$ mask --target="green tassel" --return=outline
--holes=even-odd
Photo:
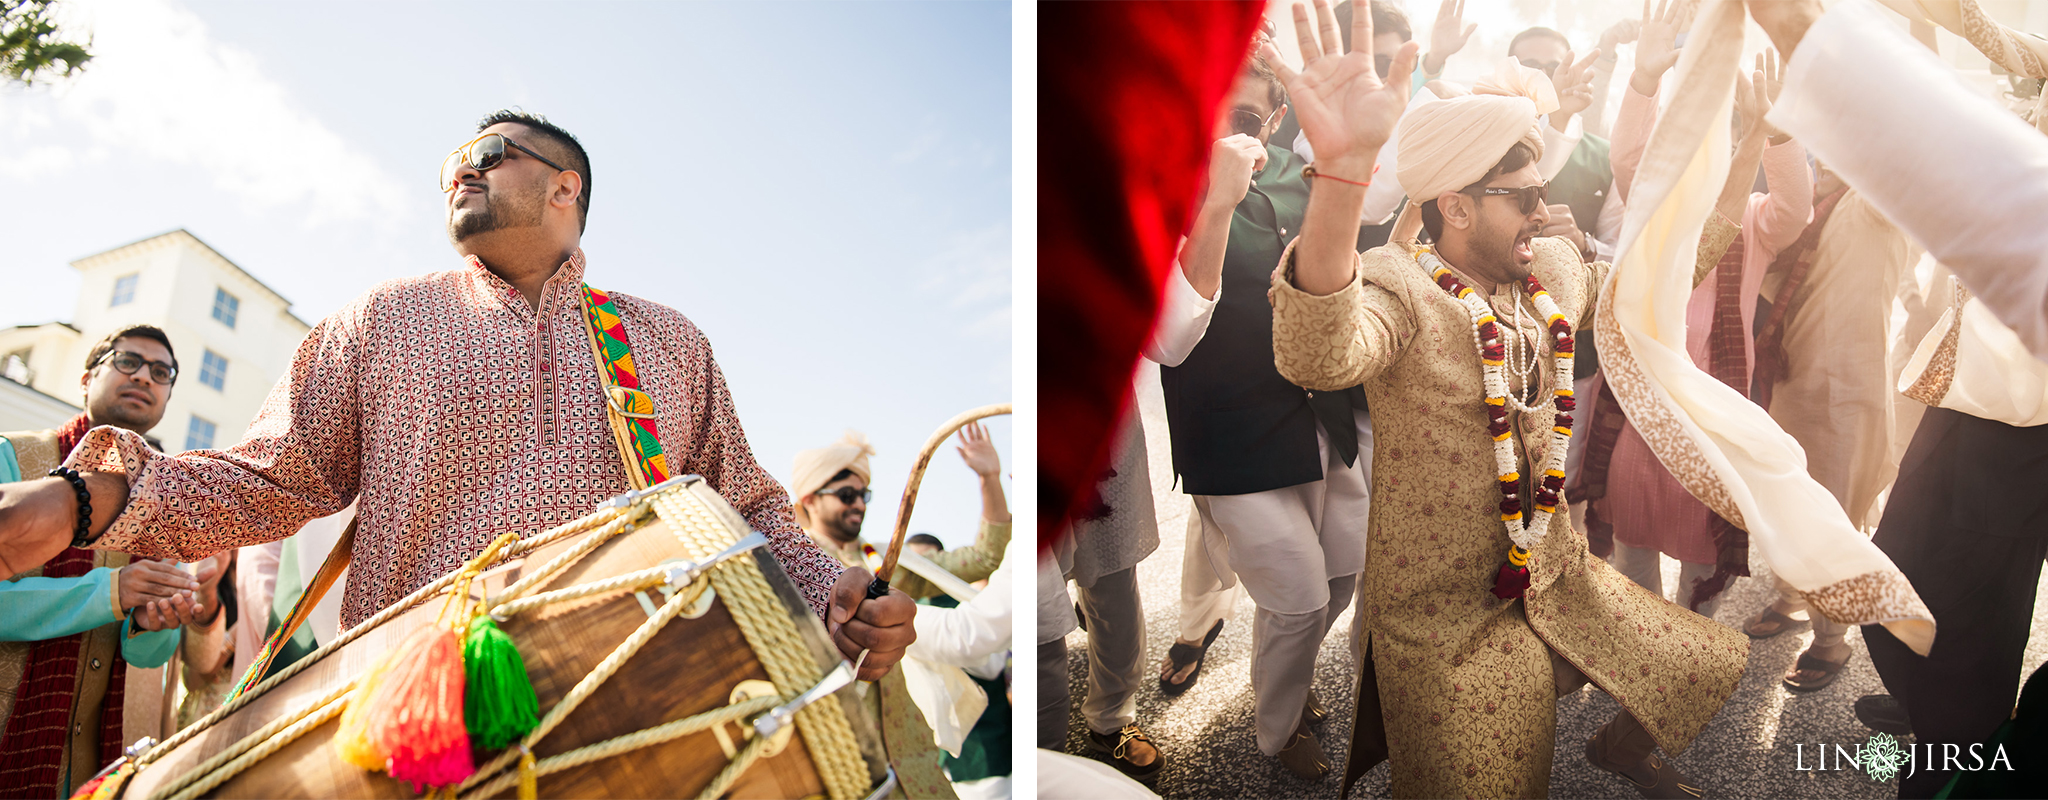
[[[522,658],[511,638],[486,614],[479,614],[471,621],[463,645],[463,657],[467,682],[464,711],[465,725],[479,749],[498,750],[512,744],[536,727],[538,723],[537,698]]]

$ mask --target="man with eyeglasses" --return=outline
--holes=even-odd
[[[606,411],[608,375],[627,372],[654,407],[643,433],[658,432],[662,472],[700,475],[770,541],[770,549],[849,661],[867,651],[860,678],[880,678],[913,638],[914,601],[900,592],[865,601],[869,572],[844,566],[816,547],[790,519],[788,496],[753,456],[706,336],[674,308],[616,293],[605,304],[589,299],[581,241],[591,197],[590,160],[573,135],[536,114],[500,110],[481,119],[476,134],[444,159],[438,179],[448,236],[461,261],[452,269],[384,282],[327,317],[310,333],[243,440],[225,449],[163,456],[132,432],[102,426],[88,433],[68,463],[84,473],[75,481],[55,477],[0,487],[0,572],[11,574],[41,563],[75,540],[98,548],[188,559],[289,536],[306,522],[358,503],[358,529],[341,614],[350,627],[470,560],[501,534],[531,535],[574,520],[632,487]],[[604,363],[598,363],[584,309],[587,299],[607,326]],[[630,343],[630,366],[616,367],[611,354],[623,335]],[[81,521],[79,493],[88,494],[91,516]]]
[[[128,739],[149,734],[123,730],[124,713],[163,699],[138,679],[135,695],[128,694],[129,668],[160,668],[178,648],[181,625],[211,620],[220,610],[218,595],[219,565],[208,561],[196,579],[169,562],[130,559],[127,553],[68,548],[49,563],[16,580],[0,582],[0,720],[0,796],[66,796],[119,754]],[[179,370],[167,335],[153,326],[133,325],[108,335],[90,350],[81,379],[84,411],[55,430],[0,433],[0,483],[39,478],[58,466],[91,428],[107,424],[143,436],[161,420]],[[137,719],[154,719],[161,709],[140,708]],[[58,736],[38,736],[38,731],[60,731]]]
[[[1146,356],[1159,363],[1175,473],[1194,500],[1200,526],[1191,525],[1183,561],[1179,635],[1160,670],[1161,691],[1179,695],[1198,677],[1208,649],[1230,614],[1239,581],[1258,607],[1253,627],[1254,720],[1258,748],[1304,779],[1317,780],[1331,768],[1310,726],[1327,714],[1311,687],[1321,642],[1353,596],[1355,576],[1363,568],[1372,428],[1358,386],[1312,392],[1286,381],[1273,367],[1272,309],[1265,294],[1269,276],[1288,240],[1297,235],[1311,193],[1299,156],[1267,141],[1287,107],[1286,95],[1268,59],[1252,54],[1240,72],[1212,149],[1206,195],[1178,256],[1158,331]],[[1091,730],[1098,746],[1138,755],[1118,762],[1118,768],[1149,767],[1144,750],[1116,740],[1135,738],[1126,732]]]
[[[1355,15],[1354,51],[1339,50],[1327,2],[1316,0],[1321,25],[1300,25],[1304,70],[1280,69],[1320,161],[1301,235],[1280,260],[1271,284],[1276,365],[1283,376],[1307,388],[1330,389],[1363,383],[1377,417],[1370,558],[1362,576],[1359,704],[1345,785],[1381,760],[1390,760],[1394,797],[1544,796],[1552,770],[1558,698],[1592,681],[1622,708],[1585,746],[1586,758],[1651,797],[1699,797],[1701,790],[1653,752],[1681,753],[1740,683],[1749,645],[1739,633],[1651,595],[1588,553],[1587,544],[1562,512],[1563,448],[1573,429],[1570,357],[1575,339],[1588,327],[1608,263],[1586,264],[1571,241],[1539,235],[1550,216],[1538,163],[1544,151],[1539,115],[1555,108],[1545,77],[1531,68],[1507,67],[1494,77],[1500,94],[1463,96],[1406,109],[1414,46],[1402,48],[1385,84],[1374,74],[1370,23]],[[1353,249],[1366,180],[1399,180],[1430,239],[1426,248],[1406,236],[1362,254]],[[1370,174],[1380,149],[1399,127],[1400,169],[1394,176]]]

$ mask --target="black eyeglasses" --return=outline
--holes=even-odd
[[[1375,64],[1375,69],[1378,76],[1383,79],[1387,78],[1390,72],[1393,59],[1392,55],[1384,54],[1375,54],[1374,58]]]
[[[831,490],[817,490],[814,495],[836,496],[842,503],[850,506],[857,500],[864,503],[871,502],[873,494],[872,490],[864,489],[856,489],[850,486],[846,486]]]
[[[1230,111],[1232,132],[1256,138],[1279,113],[1278,109],[1263,118],[1251,111],[1240,108],[1234,108]]]
[[[94,365],[106,364],[124,375],[133,375],[145,366],[149,368],[150,377],[157,383],[168,386],[174,384],[178,371],[177,365],[147,359],[135,353],[119,350],[112,350],[102,355]]]
[[[1476,197],[1491,196],[1515,196],[1519,203],[1519,209],[1523,215],[1531,214],[1544,204],[1547,198],[1547,183],[1515,188],[1483,187],[1476,189],[1465,189],[1460,192]]]
[[[441,167],[439,188],[443,192],[451,191],[461,167],[465,165],[479,172],[488,171],[503,163],[507,144],[559,171],[568,170],[499,133],[486,133],[457,148],[445,157]]]

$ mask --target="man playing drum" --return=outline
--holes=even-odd
[[[307,337],[242,441],[228,448],[163,455],[133,432],[103,426],[88,433],[66,464],[79,472],[0,486],[0,575],[10,576],[49,560],[70,544],[192,562],[223,549],[276,540],[359,499],[358,524],[342,611],[343,626],[353,626],[466,562],[505,532],[529,535],[572,521],[632,487],[608,420],[607,391],[636,385],[652,402],[651,414],[633,418],[643,470],[702,476],[769,541],[776,557],[849,660],[868,650],[860,678],[881,678],[913,639],[914,603],[900,592],[862,603],[871,576],[865,568],[843,568],[792,522],[788,495],[754,459],[706,337],[676,310],[645,300],[586,288],[580,240],[589,204],[590,163],[575,137],[537,115],[501,110],[479,121],[480,136],[449,155],[440,173],[449,238],[466,263],[457,269],[386,281],[323,320]],[[586,328],[586,303],[605,310],[601,331]],[[610,347],[610,365],[594,365],[600,347]]]

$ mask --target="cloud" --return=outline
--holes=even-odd
[[[1012,285],[1011,262],[1011,231],[1007,221],[977,229],[954,233],[946,239],[942,249],[927,259],[920,288],[930,293],[943,295],[947,306],[979,317],[967,326],[967,331],[982,337],[1008,339]]]
[[[17,117],[17,123],[0,127],[0,173],[17,178],[49,174],[79,164],[118,156],[196,167],[213,176],[215,186],[244,200],[253,211],[303,205],[308,224],[347,220],[390,219],[410,204],[400,184],[362,150],[353,147],[296,101],[284,86],[266,76],[263,65],[248,51],[215,40],[198,16],[170,0],[84,0],[70,10],[74,30],[91,31],[94,58],[84,72],[45,91],[0,93],[0,118]],[[68,141],[71,145],[20,146],[31,137],[41,142]],[[319,162],[319,180],[309,179],[309,159]]]

